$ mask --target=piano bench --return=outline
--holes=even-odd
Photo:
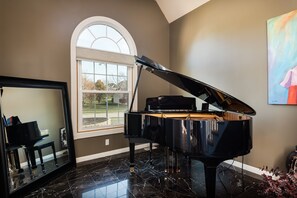
[[[52,149],[55,162],[55,165],[58,166],[56,155],[54,141],[48,141],[50,142],[42,143],[43,142],[38,143],[33,147],[34,151],[37,150],[38,152],[41,164],[42,170],[45,173],[46,172],[44,166],[42,151],[42,149],[49,147],[53,148]]]

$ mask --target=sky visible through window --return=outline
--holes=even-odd
[[[118,31],[111,27],[106,25],[93,25],[89,27],[88,27],[82,31],[78,39],[77,44],[78,47],[92,48],[93,49],[108,51],[126,54],[130,54],[130,50],[128,45],[126,41],[123,37]]]

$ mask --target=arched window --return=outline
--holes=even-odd
[[[78,25],[73,34],[71,42],[71,97],[73,126],[75,139],[123,132],[124,116],[124,112],[128,110],[131,100],[135,77],[137,72],[135,65],[134,55],[136,55],[136,49],[134,41],[128,31],[119,23],[109,18],[103,17],[92,17],[85,20]]]
[[[92,49],[101,50],[120,53],[126,54],[130,54],[130,49],[126,40],[116,29],[107,25],[93,25],[84,29],[84,31],[80,33],[80,35],[77,42],[77,46],[79,47],[83,47]]]

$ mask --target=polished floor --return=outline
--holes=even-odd
[[[19,189],[36,180],[44,176],[44,174],[51,172],[68,161],[68,157],[69,156],[65,155],[63,156],[59,156],[57,159],[57,165],[54,160],[54,159],[47,161],[44,162],[44,172],[42,169],[40,164],[38,164],[37,168],[30,170],[27,165],[27,167],[22,169],[22,171],[18,172],[17,168],[13,170],[11,167],[10,172],[8,179],[10,192],[12,192]]]
[[[164,153],[164,149],[155,149],[153,152],[153,160],[151,165],[148,159],[148,153],[145,151],[138,152],[135,157],[136,161],[135,173],[130,175],[129,166],[129,156],[127,153],[102,159],[97,162],[88,163],[77,167],[65,173],[37,190],[30,193],[27,197],[72,197],[93,198],[98,197],[102,198],[129,197],[133,198],[144,197],[150,197],[163,198],[168,197],[172,198],[195,197],[206,197],[203,165],[200,161],[192,160],[190,164],[183,156],[179,157],[180,172],[176,173],[168,173],[164,172],[165,166]],[[234,171],[233,167],[229,165],[221,165],[217,168],[216,197],[260,197],[257,192],[257,188],[259,181],[248,176]]]

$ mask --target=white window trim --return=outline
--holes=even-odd
[[[137,51],[135,43],[132,37],[128,31],[119,23],[113,19],[101,16],[95,16],[86,19],[79,23],[72,34],[70,46],[70,52],[71,74],[71,111],[72,123],[74,139],[78,139],[94,137],[114,134],[123,133],[123,127],[110,129],[107,131],[101,130],[89,132],[78,132],[78,100],[77,102],[78,93],[77,89],[78,85],[78,70],[76,62],[77,56],[76,44],[79,36],[82,31],[87,27],[92,25],[99,24],[97,23],[108,25],[114,28],[120,32],[126,40],[131,52],[130,59],[132,55],[137,55]],[[137,74],[137,68],[134,64],[133,73],[133,82],[136,83]],[[137,94],[136,94],[132,109],[135,110],[137,109]]]

